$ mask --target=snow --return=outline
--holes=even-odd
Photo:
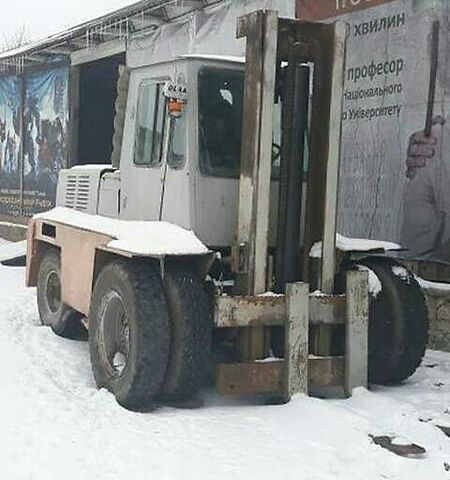
[[[161,221],[128,221],[87,214],[63,207],[57,207],[49,211],[35,216],[34,218],[62,223],[66,225],[107,235],[114,238],[107,243],[107,247],[137,255],[159,256],[170,255],[201,255],[209,252],[206,246],[197,238],[193,232],[173,224]]]
[[[406,282],[409,283],[413,277],[413,275],[404,267],[400,265],[397,265],[392,267],[392,271],[394,275],[400,278]]]
[[[376,298],[381,291],[382,290],[382,286],[381,282],[378,277],[375,273],[374,271],[363,265],[357,265],[359,271],[367,271],[369,275],[369,289],[368,287],[369,292],[373,298]]]
[[[449,480],[445,465],[450,463],[450,440],[435,425],[450,426],[450,353],[428,351],[423,366],[408,382],[399,387],[374,387],[370,392],[359,387],[348,400],[323,400],[297,396],[287,405],[264,406],[256,399],[223,399],[209,391],[204,394],[205,406],[191,411],[164,407],[149,413],[134,413],[122,409],[108,392],[96,389],[90,367],[87,343],[65,340],[54,335],[49,328],[39,325],[34,289],[24,288],[24,268],[0,266],[0,349],[3,358],[0,409],[2,478],[9,480],[121,480],[126,479],[241,480],[381,480]],[[428,452],[420,459],[402,458],[374,444],[368,435],[388,435],[423,446]]]
[[[346,237],[336,233],[336,248],[341,251],[361,251],[366,252],[376,250],[382,250],[386,251],[399,250],[403,247],[395,243],[384,241],[364,239],[352,238]],[[309,257],[313,258],[321,258],[322,254],[322,242],[320,241],[314,244],[311,248]]]
[[[102,172],[106,170],[117,170],[110,164],[85,164],[83,165],[76,165],[71,167],[69,171],[97,171]]]
[[[419,277],[415,277],[418,282],[423,289],[432,289],[446,291],[450,291],[450,283],[445,283],[428,281],[423,279]]]
[[[27,229],[27,226],[25,225],[9,222],[4,221],[0,221],[0,226],[3,227],[12,227],[22,229]],[[0,243],[1,241],[3,239],[0,239]]]
[[[223,61],[242,64],[245,63],[245,57],[239,56],[221,55],[199,54],[183,54],[180,58],[193,59],[198,59],[216,61]]]
[[[16,258],[26,256],[26,240],[17,242],[8,242],[4,239],[0,239],[0,246],[1,244],[0,253],[0,262],[2,262]]]
[[[320,290],[318,290],[318,289],[309,294],[311,295],[309,296],[316,297],[325,297],[330,296],[324,293]]]

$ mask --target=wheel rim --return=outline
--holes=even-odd
[[[122,376],[127,366],[130,349],[130,330],[128,317],[127,317],[123,300],[119,293],[115,291],[110,291],[103,299],[100,312],[99,333],[99,339],[98,343],[99,347],[100,360],[106,373],[110,377],[118,377]]]
[[[61,285],[60,278],[58,272],[53,270],[47,275],[45,285],[45,299],[49,310],[53,315],[60,309],[61,305]]]

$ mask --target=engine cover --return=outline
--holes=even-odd
[[[98,213],[100,183],[102,175],[106,172],[113,172],[114,168],[110,165],[82,165],[60,170],[58,180],[56,200],[56,206],[64,207],[74,209],[85,213],[94,214]]]

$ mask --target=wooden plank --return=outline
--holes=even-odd
[[[286,371],[284,361],[272,361],[270,362],[253,362],[226,364],[219,364],[216,369],[216,387],[218,394],[227,396],[272,393],[276,394],[283,391]],[[325,397],[330,397],[337,392],[337,396],[341,396],[340,393],[343,389],[345,374],[345,357],[310,357],[308,359],[308,382],[310,394]]]
[[[308,394],[308,356],[309,340],[308,336],[309,320],[309,284],[298,282],[287,284],[286,293],[286,304],[287,318],[285,330],[285,369],[286,375],[284,391],[285,400],[289,400],[292,395],[298,393]]]
[[[215,324],[216,328],[227,328],[261,326],[277,326],[284,325],[286,318],[286,299],[285,295],[269,296],[235,295],[237,296],[222,296],[216,297]],[[309,297],[309,325],[344,325],[346,322],[346,300],[345,295],[340,295],[330,296],[324,295],[318,296],[310,294]]]
[[[334,38],[331,79],[331,90],[328,144],[328,156],[326,164],[325,197],[322,255],[321,284],[321,290],[326,293],[331,294],[334,290],[336,229],[339,171],[341,140],[342,110],[345,70],[345,62],[346,26],[345,22],[335,22],[334,27]]]
[[[331,324],[321,323],[320,324],[310,325],[310,353],[322,357],[324,357],[332,355],[333,349],[333,330]]]
[[[259,294],[266,291],[266,285],[269,215],[269,208],[274,98],[278,28],[278,12],[260,10],[239,21],[237,34],[247,37],[242,131],[244,131],[241,152],[241,167],[239,187],[239,204],[237,241],[233,251],[239,258],[232,263],[239,266],[236,272],[236,292],[242,294]],[[262,328],[256,327],[251,330],[241,331],[240,358],[247,360],[262,358],[267,349],[264,341],[266,337]]]
[[[344,75],[345,71],[345,24],[317,24],[293,21],[286,21],[286,27],[298,38],[307,39],[310,46],[310,60],[314,62],[313,93],[312,101],[310,151],[310,167],[308,177],[309,184],[314,185],[314,191],[308,191],[306,211],[305,245],[303,271],[303,280],[310,280],[309,263],[309,250],[316,241],[323,241],[323,255],[321,263],[321,290],[329,295],[333,292],[335,268],[335,245],[338,177],[340,152],[341,120]]]
[[[345,362],[345,358],[340,356],[332,357],[321,357],[309,356],[309,388],[326,387],[336,387],[343,386],[344,382]]]
[[[347,316],[346,339],[345,372],[345,386],[347,395],[351,395],[353,388],[361,386],[366,388],[368,384],[368,322],[369,308],[368,285],[368,272],[354,271],[349,271],[347,274]]]
[[[279,392],[282,390],[284,369],[284,361],[274,361],[272,362],[252,362],[228,364],[218,364],[216,371],[216,387],[218,394],[226,396],[271,393]]]
[[[268,247],[269,215],[272,157],[272,146],[274,101],[278,32],[278,15],[276,11],[266,10],[264,16],[264,38],[262,83],[259,158],[258,179],[256,184],[257,188],[257,196],[255,204],[256,225],[255,232],[255,267],[254,294],[266,292],[266,282]]]
[[[271,326],[284,325],[286,317],[285,296],[272,296],[268,297],[258,296],[248,296],[222,296],[216,297],[215,320],[215,326],[219,328],[236,327]]]
[[[309,312],[310,324],[333,324],[333,325],[346,323],[346,300],[345,295],[317,295],[311,294],[310,297]]]
[[[272,145],[272,135],[276,62],[276,52],[278,28],[277,12],[271,11],[258,11],[238,20],[238,36],[245,34],[247,38],[246,55],[247,61],[246,65],[243,110],[243,137],[241,153],[241,166],[239,190],[239,208],[237,246],[234,251],[241,259],[233,264],[239,265],[236,282],[238,294],[254,294],[263,293],[266,289],[267,249],[268,239],[268,222]]]

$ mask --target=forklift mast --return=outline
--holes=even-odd
[[[322,241],[323,248],[318,288],[326,294],[332,294],[334,289],[337,195],[340,149],[346,30],[345,22],[336,22],[332,24],[304,22],[299,20],[279,18],[277,12],[260,10],[240,18],[237,27],[237,38],[247,37],[243,116],[243,123],[237,240],[233,250],[233,264],[236,275],[236,294],[259,295],[267,290],[268,260],[269,199],[272,159],[272,135],[274,104],[279,92],[282,99],[282,134],[275,278],[275,287],[278,293],[284,293],[286,283],[298,281],[310,282],[309,253],[311,246],[317,241]],[[306,135],[308,139],[308,173],[305,179],[303,160]],[[301,214],[302,186],[307,181],[306,213]],[[303,252],[300,252],[300,218],[305,218]],[[309,101],[310,85],[312,83],[312,97]]]

